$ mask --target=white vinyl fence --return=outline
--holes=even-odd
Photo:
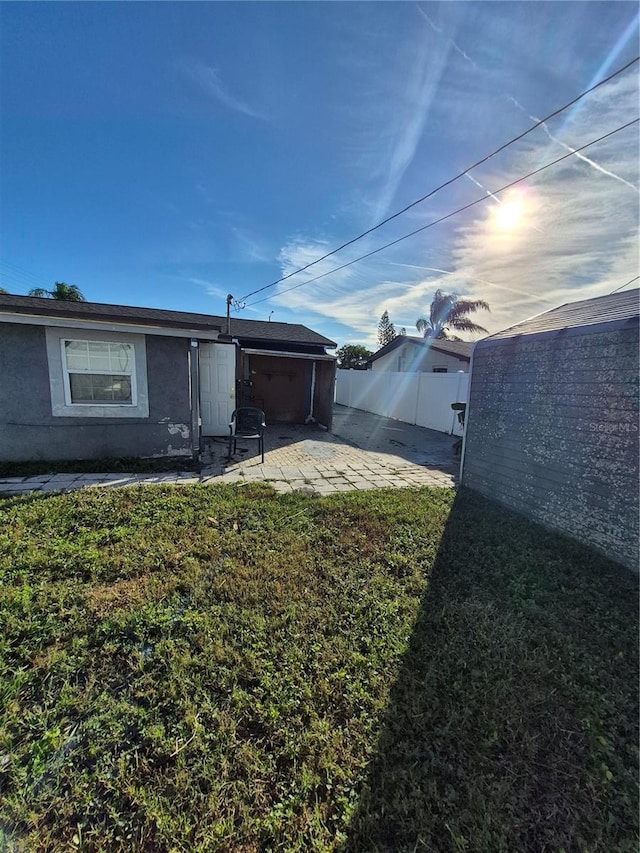
[[[463,435],[457,415],[450,407],[453,402],[467,402],[469,373],[405,373],[381,371],[347,370],[338,370],[336,381],[336,403],[450,434]]]

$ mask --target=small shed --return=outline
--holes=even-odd
[[[639,337],[640,293],[639,289],[563,305],[482,340],[475,345],[472,362],[461,476],[461,483],[554,530],[560,531],[602,552],[631,569],[638,571],[639,523]]]
[[[336,361],[335,356],[327,353],[326,348],[336,347],[336,343],[302,325],[239,319],[232,316],[229,326],[230,337],[237,345],[237,405],[252,405],[264,410],[267,422],[302,424],[316,422],[331,430],[332,422]]]

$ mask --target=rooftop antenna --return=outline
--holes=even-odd
[[[268,321],[270,322],[271,321],[271,317],[274,312],[274,310],[272,310],[269,315]]]

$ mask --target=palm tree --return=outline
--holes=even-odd
[[[475,323],[466,316],[480,309],[490,310],[488,303],[483,300],[467,300],[459,298],[456,294],[444,294],[439,288],[435,293],[430,308],[429,319],[421,318],[416,321],[416,329],[426,338],[448,339],[455,340],[460,338],[448,334],[449,329],[470,333],[476,333],[488,332],[485,328]]]
[[[55,282],[55,286],[51,291],[43,288],[35,288],[29,291],[28,296],[48,298],[65,301],[86,301],[86,299],[80,290],[76,285],[70,285],[63,282]]]

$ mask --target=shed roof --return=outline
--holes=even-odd
[[[500,339],[524,335],[530,335],[599,324],[625,321],[640,317],[640,289],[632,290],[579,301],[566,303],[554,309],[547,311],[485,338],[482,343]]]
[[[474,342],[454,341],[442,339],[426,339],[422,337],[409,336],[405,335],[398,335],[396,338],[373,354],[367,361],[370,363],[387,354],[403,344],[413,345],[422,348],[427,348],[456,357],[462,361],[469,362]]]
[[[220,316],[153,308],[145,308],[102,303],[55,300],[46,298],[0,294],[0,312],[16,314],[68,319],[102,321],[164,327],[174,329],[187,329],[224,332],[226,328],[226,318]],[[240,319],[232,316],[230,327],[232,336],[252,340],[322,346],[331,348],[336,346],[335,342],[300,324],[296,324]]]
[[[260,340],[277,342],[282,341],[289,343],[310,344],[333,348],[337,346],[335,342],[301,324],[293,324],[264,321],[239,319],[232,316],[230,326],[232,336],[244,339]],[[223,325],[222,329],[226,329],[226,318],[217,316],[216,320]]]

